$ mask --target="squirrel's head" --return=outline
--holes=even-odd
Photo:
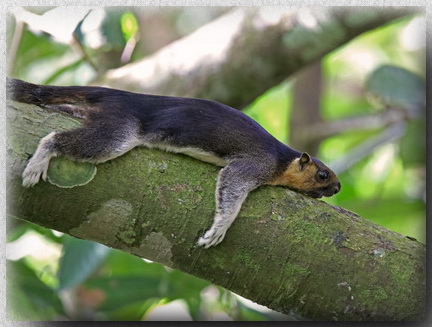
[[[341,185],[335,173],[329,168],[317,159],[304,152],[300,156],[289,163],[285,170],[270,183],[272,185],[280,185],[285,186],[315,198],[320,198],[323,196],[329,197],[339,192],[341,188]]]

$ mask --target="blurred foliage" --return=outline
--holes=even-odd
[[[380,99],[382,104],[392,106],[410,109],[412,107],[425,107],[425,82],[423,79],[407,70],[397,67],[388,65],[384,65],[379,67],[371,73],[366,82],[366,86],[367,90]]]
[[[66,319],[81,320],[142,320],[150,317],[155,309],[177,300],[182,300],[186,305],[189,320],[208,320],[217,314],[224,313],[225,319],[262,320],[280,319],[284,315],[261,312],[248,306],[230,292],[201,279],[125,253],[90,241],[76,239],[67,235],[54,236],[44,245],[39,244],[44,237],[40,233],[38,238],[28,238],[31,224],[23,223],[14,231],[23,235],[19,240],[31,242],[36,249],[34,253],[19,259],[8,261],[8,295],[9,319],[18,320],[62,320]],[[61,245],[62,252],[50,256],[50,260],[42,257],[37,251],[55,245]],[[179,312],[171,311],[163,314],[164,319],[174,320]],[[213,294],[209,297],[203,294],[209,291]],[[45,229],[44,233],[55,233]],[[29,246],[30,244],[19,244],[19,246]],[[14,246],[13,242],[8,244]]]
[[[122,14],[120,22],[122,32],[125,39],[127,41],[134,37],[138,31],[139,27],[138,22],[134,14],[130,12],[126,12]]]
[[[166,320],[175,320],[180,313],[189,320],[289,320],[293,318],[258,307],[228,291],[200,279],[92,242],[81,240],[25,222],[13,220],[8,226],[7,244],[8,306],[8,318],[16,320],[149,320],[161,317]],[[13,63],[10,75],[36,83],[74,84],[85,85],[101,72],[124,64],[122,57],[137,60],[148,54],[145,46],[139,43],[145,35],[158,34],[156,39],[147,38],[145,42],[153,43],[149,48],[154,50],[175,39],[190,32],[214,18],[227,9],[195,8],[191,9],[175,8],[144,13],[136,8],[118,8],[114,10],[96,10],[82,13],[70,22],[75,36],[70,42],[60,41],[53,33],[37,31],[31,23],[25,24],[21,35],[13,37],[15,24],[8,24],[9,49],[16,45],[16,53],[10,53],[9,64]],[[324,90],[322,94],[321,113],[325,120],[335,120],[351,116],[379,112],[391,101],[399,105],[417,104],[424,98],[421,89],[425,75],[425,46],[421,44],[423,16],[401,20],[363,35],[326,56],[322,61],[324,76]],[[352,167],[340,174],[342,190],[339,194],[325,201],[346,208],[390,229],[425,242],[425,116],[407,123],[405,134],[400,140],[380,146]],[[292,80],[288,80],[258,98],[244,112],[256,120],[282,142],[288,141],[292,96]],[[331,162],[349,152],[352,148],[377,134],[378,129],[347,132],[322,140],[318,157],[331,166]],[[37,17],[56,8],[30,8]],[[395,79],[405,83],[398,90],[393,87]]]

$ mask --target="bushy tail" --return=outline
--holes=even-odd
[[[44,85],[37,85],[20,80],[11,78],[7,78],[7,88],[8,98],[15,101],[38,105],[61,104],[82,104],[87,103],[86,96],[86,92],[84,87],[74,86],[69,87]]]
[[[41,107],[52,109],[64,112],[73,116],[81,118],[86,118],[89,112],[93,110],[97,110],[99,104],[107,92],[105,88],[82,86],[62,86],[40,85],[30,83],[20,80],[11,78],[7,78],[6,84],[7,88],[7,98],[19,102],[37,105]]]

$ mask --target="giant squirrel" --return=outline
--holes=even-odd
[[[219,244],[223,239],[226,232],[237,216],[243,203],[249,192],[262,185],[281,185],[315,198],[333,195],[340,191],[341,186],[335,173],[320,161],[306,153],[297,151],[278,141],[256,122],[241,112],[226,105],[210,100],[140,94],[100,87],[88,87],[73,86],[67,87],[31,84],[17,79],[7,78],[7,91],[9,99],[60,111],[83,119],[83,127],[61,132],[53,132],[42,138],[36,151],[28,163],[22,175],[24,187],[32,187],[42,178],[45,182],[50,159],[56,156],[63,156],[74,160],[99,163],[113,159],[140,145],[188,155],[197,159],[223,167],[218,174],[216,190],[216,211],[212,227],[198,240],[198,244],[206,248]]]

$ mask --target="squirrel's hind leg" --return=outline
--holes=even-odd
[[[139,139],[138,134],[138,129],[130,123],[124,124],[112,123],[93,123],[77,129],[59,132],[53,132],[42,138],[36,151],[27,165],[22,175],[23,179],[22,185],[25,187],[31,187],[38,183],[41,177],[46,181],[49,163],[51,158],[57,156],[63,156],[72,160],[98,163],[108,161],[121,155],[142,143]]]

